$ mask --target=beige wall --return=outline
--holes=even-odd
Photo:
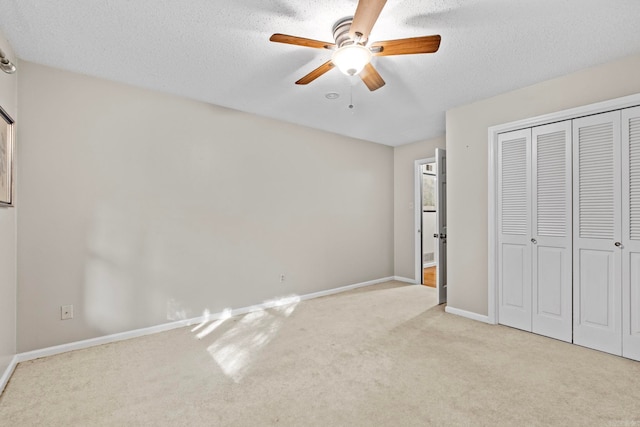
[[[508,122],[563,110],[640,92],[640,55],[628,58],[541,83],[448,111],[446,129],[447,138],[448,190],[448,304],[452,307],[483,315],[487,315],[488,282],[487,249],[488,193],[487,189],[488,171],[488,127]]]
[[[6,208],[0,207],[0,377],[4,372],[16,352],[16,208]],[[18,71],[11,75],[0,71],[0,105],[13,119],[17,121],[17,87]],[[16,61],[12,50],[5,38],[0,33],[0,47],[15,64]]]
[[[414,160],[435,157],[435,148],[445,148],[445,136],[424,141],[395,147],[394,152],[394,271],[396,276],[415,280],[415,231],[414,222],[415,218],[414,203]]]
[[[213,312],[255,304],[287,294],[304,294],[393,275],[393,148],[330,134],[193,101],[23,62],[19,86],[22,129],[20,144],[20,215],[18,221],[18,352],[35,349],[201,315],[205,309]],[[60,305],[74,304],[75,319],[60,321]],[[287,275],[281,284],[280,273]]]

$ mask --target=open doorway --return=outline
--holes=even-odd
[[[415,240],[416,268],[415,279],[416,283],[437,288],[439,303],[445,303],[447,298],[446,263],[446,163],[445,150],[437,149],[435,157],[415,161],[415,223],[417,231]]]
[[[421,199],[422,219],[421,232],[422,236],[421,241],[422,267],[423,271],[422,276],[422,284],[430,287],[437,288],[436,277],[437,270],[435,253],[436,249],[435,240],[434,236],[437,234],[436,225],[436,162],[420,164],[421,180]]]

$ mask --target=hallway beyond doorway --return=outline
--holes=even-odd
[[[432,267],[428,267],[424,268],[423,273],[423,285],[435,288],[436,286],[436,266],[430,266]]]

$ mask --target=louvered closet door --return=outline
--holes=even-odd
[[[574,343],[607,352],[620,355],[622,347],[621,320],[621,248],[615,244],[621,242],[621,169],[620,146],[620,121],[621,113],[617,111],[573,120],[574,202],[574,227],[573,240],[574,262],[573,291]]]
[[[622,111],[622,157],[623,161],[622,174],[623,231],[622,290],[623,338],[622,353],[624,357],[640,360],[640,106]]]
[[[571,120],[538,127],[532,129],[532,220],[533,225],[532,252],[532,332],[569,342],[572,341],[572,201],[572,181]]]
[[[531,220],[530,213],[530,163],[531,129],[500,134],[498,140],[498,240],[499,250],[498,254],[499,272],[499,323],[521,329],[531,331],[531,272],[530,229]]]

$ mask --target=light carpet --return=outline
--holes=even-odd
[[[506,327],[488,325],[445,313],[442,306],[436,306],[436,290],[428,287],[390,282],[328,297],[301,302],[285,299],[269,310],[31,361],[19,364],[0,401],[0,426],[401,426],[454,425],[519,426],[523,425],[640,426],[640,363]]]

